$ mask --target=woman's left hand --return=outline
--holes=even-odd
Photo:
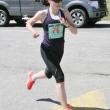
[[[63,25],[67,26],[67,22],[62,16],[60,19],[60,23],[65,24]]]
[[[60,23],[61,23],[67,27],[68,27],[70,31],[74,34],[77,34],[77,28],[76,28],[74,24],[74,26],[69,24],[67,20],[66,19],[61,17],[60,19]]]

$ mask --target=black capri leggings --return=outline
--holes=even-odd
[[[47,47],[43,44],[41,44],[41,54],[44,61],[46,65],[45,73],[47,77],[47,78],[51,78],[53,75],[55,78],[57,83],[64,82],[64,75],[60,66],[60,62],[62,58],[63,54],[63,49],[62,48],[60,49],[56,48],[52,46]]]

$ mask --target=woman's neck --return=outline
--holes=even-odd
[[[59,11],[53,10],[51,6],[50,9],[53,15],[55,15],[55,16],[59,14]]]

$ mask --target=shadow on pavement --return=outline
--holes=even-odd
[[[98,108],[90,107],[92,108],[88,107],[73,107],[73,110],[110,110],[108,109]]]
[[[54,100],[49,98],[41,98],[43,99],[38,99],[35,101],[42,101],[49,102],[59,105],[61,105],[60,102]]]
[[[73,110],[110,110],[110,109],[99,108],[91,107],[73,107]],[[40,101],[49,102],[59,105],[61,105],[59,101],[56,101],[50,98],[41,98],[43,99],[38,99],[35,101]]]
[[[94,25],[90,26],[92,25],[89,26],[89,25],[86,27],[83,28],[110,28],[110,24],[96,24]]]
[[[5,27],[26,27],[26,24],[21,24],[11,23],[7,26]],[[33,26],[34,27],[42,27],[42,24],[38,23]]]
[[[96,24],[92,26],[90,25],[89,27],[89,25],[85,27],[81,27],[84,28],[86,28],[84,29],[89,28],[110,28],[110,24]],[[23,24],[19,25],[15,23],[11,23],[6,27],[25,27],[25,24]],[[42,24],[40,23],[38,23],[33,26],[35,27],[42,27]]]

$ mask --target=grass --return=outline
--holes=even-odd
[[[109,13],[109,15],[108,16],[103,18],[105,20],[106,20],[110,21],[110,0],[106,0],[107,2],[107,6]]]

